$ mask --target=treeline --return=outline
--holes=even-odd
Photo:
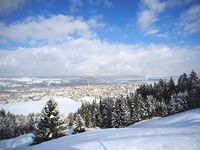
[[[0,111],[0,139],[6,139],[11,138],[24,134],[33,132],[33,126],[35,121],[36,121],[38,117],[39,116],[33,113],[30,113],[30,114],[26,116],[22,115],[16,115],[9,112],[7,112],[3,109],[1,110]]]
[[[193,70],[189,75],[184,74],[180,75],[176,85],[172,77],[168,82],[161,80],[158,83],[141,85],[134,94],[127,95],[126,97],[112,98],[108,98],[98,101],[100,102],[93,101],[93,103],[83,103],[80,109],[76,112],[68,115],[69,125],[75,129],[73,133],[83,132],[85,127],[90,128],[90,127],[111,128],[113,127],[116,128],[124,127],[142,120],[149,119],[153,117],[157,117],[170,115],[190,109],[196,108],[200,107],[200,80],[197,75]]]

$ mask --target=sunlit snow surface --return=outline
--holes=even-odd
[[[16,150],[56,150],[54,149],[63,150],[200,150],[200,109],[196,109],[185,112],[181,113],[171,116],[163,118],[158,118],[141,122],[131,126],[127,128],[119,129],[113,129],[93,130],[85,133],[74,135],[67,136],[57,139],[32,146],[28,146],[31,142],[31,138],[24,136],[18,137],[13,139],[0,141],[0,145],[2,145],[2,150],[7,148],[3,146],[7,143],[7,147],[9,150],[9,143],[23,141],[28,138],[30,141],[23,144],[19,144],[13,149]]]
[[[75,101],[68,98],[66,98],[59,96],[55,96],[53,97],[44,97],[42,100],[38,101],[19,102],[13,103],[4,104],[0,104],[0,109],[5,109],[6,111],[10,111],[11,113],[18,114],[28,115],[30,113],[35,112],[33,113],[41,112],[42,109],[45,105],[48,99],[53,98],[58,104],[59,109],[60,113],[66,115],[71,112],[75,112],[81,105],[83,103]]]

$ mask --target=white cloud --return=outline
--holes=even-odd
[[[155,29],[151,29],[147,31],[146,30],[145,35],[152,36],[159,33],[159,30]]]
[[[168,39],[166,38],[170,38],[168,33],[160,33],[156,34],[156,37],[163,38]]]
[[[155,22],[159,20],[159,13],[163,12],[166,6],[167,5],[163,2],[158,1],[160,0],[142,0],[141,3],[142,6],[140,12],[138,14],[138,18],[137,23],[142,32],[144,32],[148,30],[152,30],[152,28],[155,28],[154,25]]]
[[[200,5],[198,4],[198,0],[183,0],[185,1],[179,0],[169,0],[165,1],[159,0],[141,0],[140,7],[140,11],[138,12],[137,19],[137,24],[142,32],[146,35],[152,36],[151,32],[156,29],[157,31],[158,32],[153,34],[156,37],[163,37],[163,35],[166,37],[165,35],[170,33],[170,31],[167,32],[169,33],[162,33],[162,30],[163,24],[155,24],[157,23],[162,19],[160,15],[168,8],[172,8],[175,9],[178,7],[186,7],[190,6],[188,10],[187,10],[181,14],[180,15],[180,20],[181,20],[178,26],[177,25],[179,21],[177,20],[179,19],[168,22],[170,27],[170,24],[172,28],[176,28],[176,33],[195,33],[200,32],[200,27],[199,29],[200,23]],[[166,23],[169,20],[165,20]]]
[[[6,14],[22,6],[29,1],[25,0],[0,0],[0,15]]]
[[[101,41],[97,39],[91,39],[80,38],[67,41],[61,44],[51,44],[44,46],[36,48],[20,48],[14,51],[8,51],[0,50],[0,75],[105,75],[128,74],[143,74],[168,75],[179,74],[184,72],[188,72],[194,69],[198,72],[200,71],[198,66],[199,62],[200,50],[196,48],[191,48],[190,50],[185,48],[172,48],[165,45],[156,45],[154,44],[146,46],[142,45],[114,44],[109,43]]]
[[[83,0],[70,0],[70,3],[69,10],[71,13],[76,12],[79,8],[83,6]]]
[[[144,31],[148,29],[149,29],[149,28],[157,19],[154,13],[148,10],[145,10],[139,13],[138,23],[140,27],[141,30]]]
[[[199,29],[200,25],[200,4],[196,5],[198,4],[195,4],[193,5],[181,15],[181,26],[185,32],[194,33],[200,32],[200,27]]]
[[[164,11],[165,7],[165,3],[163,3],[158,0],[144,0],[142,1],[143,3],[147,8],[148,9],[152,11],[153,12],[158,13]]]
[[[107,8],[113,7],[112,6],[112,4],[110,0],[70,0],[69,3],[69,12],[73,13],[76,12],[82,7],[86,4],[90,5],[94,5],[98,6],[101,5]]]
[[[23,21],[14,23],[8,25],[1,23],[0,26],[0,39],[16,41],[23,42],[28,40],[33,41],[31,40],[36,40],[59,41],[76,37],[81,37],[90,38],[95,36],[95,33],[91,30],[95,28],[103,25],[97,22],[96,17],[86,21],[81,18],[76,18],[71,16],[61,15],[52,15],[54,16],[46,17],[46,18],[42,16],[34,17],[30,17],[28,18]]]

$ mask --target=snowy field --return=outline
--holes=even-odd
[[[19,102],[14,103],[0,104],[0,109],[5,109],[6,111],[10,111],[11,113],[18,114],[29,115],[27,114],[35,112],[33,113],[41,112],[42,109],[45,105],[47,101],[48,99],[49,101],[49,97],[44,97],[42,100],[38,101]],[[59,96],[56,96],[52,97],[58,104],[59,109],[60,113],[66,115],[71,112],[74,112],[81,106],[82,102],[78,102],[68,98],[66,98]]]
[[[200,150],[200,108],[192,110],[163,118],[157,118],[150,120],[145,121],[132,125],[127,128],[115,129],[108,129],[92,131],[80,134],[66,136],[61,138],[46,142],[33,146],[28,146],[31,142],[31,134],[25,135],[8,140],[4,140],[0,141],[0,149],[3,150],[11,149],[16,150],[56,150],[54,149],[63,150],[112,150]]]

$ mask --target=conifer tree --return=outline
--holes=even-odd
[[[147,109],[149,118],[151,118],[155,116],[156,116],[156,103],[157,103],[155,98],[151,95],[150,95],[148,96],[147,97]]]
[[[50,99],[46,104],[43,110],[42,111],[40,121],[35,125],[35,129],[33,133],[34,134],[33,138],[33,142],[34,144],[41,143],[41,142],[50,140],[56,138],[66,135],[66,127],[65,123],[60,117],[58,109],[57,104],[53,99]]]
[[[148,116],[148,108],[146,98],[144,98],[139,94],[137,95],[135,95],[135,108],[137,121],[139,121],[147,118]]]
[[[191,108],[195,108],[200,107],[200,82],[198,78],[197,74],[193,69],[189,76],[188,80],[189,84],[188,82],[189,101],[189,107]]]
[[[135,95],[132,93],[130,93],[130,94],[126,96],[127,106],[128,107],[129,119],[128,120],[129,124],[135,123],[137,121],[136,116],[136,111],[135,110],[136,106]]]
[[[164,116],[168,115],[168,109],[170,108],[166,107],[170,104],[166,104],[164,100],[162,99],[161,101],[157,101],[156,106],[156,115],[157,117]]]
[[[176,87],[173,79],[171,78],[173,77],[171,77],[168,83],[168,86],[169,90],[168,88],[169,92],[170,95],[175,93],[176,91]]]
[[[171,100],[170,98],[170,103],[169,108],[170,114],[174,114],[178,112],[180,112],[184,110],[187,110],[188,106],[187,99],[188,101],[188,93],[186,92],[184,93],[180,93],[172,95]]]
[[[180,76],[178,79],[178,84],[177,85],[179,93],[180,92],[186,92],[184,91],[188,90],[189,86],[188,88],[189,82],[186,74],[185,73],[181,75]]]
[[[92,127],[94,127],[98,126],[99,118],[98,117],[99,113],[98,110],[98,106],[96,102],[97,101],[93,101],[92,106],[92,114],[91,112],[92,118],[91,116],[92,122]]]
[[[119,98],[115,101],[114,109],[113,107],[112,117],[111,120],[112,118],[111,126],[115,128],[119,128],[126,127],[128,124],[128,112],[124,101],[126,101],[122,98],[123,97]]]
[[[101,116],[100,114],[101,118],[101,127],[106,128],[110,128],[111,126],[111,119],[113,108],[113,103],[112,105],[113,99],[111,98],[107,98],[102,102],[101,103],[101,108],[100,106],[101,110],[100,109]]]
[[[199,84],[199,80],[197,76],[197,73],[193,70],[192,70],[189,76],[189,91],[194,90],[192,89],[196,89]]]
[[[75,118],[74,124],[73,127],[73,134],[80,133],[85,131],[85,123],[83,119],[80,114],[77,114]]]

